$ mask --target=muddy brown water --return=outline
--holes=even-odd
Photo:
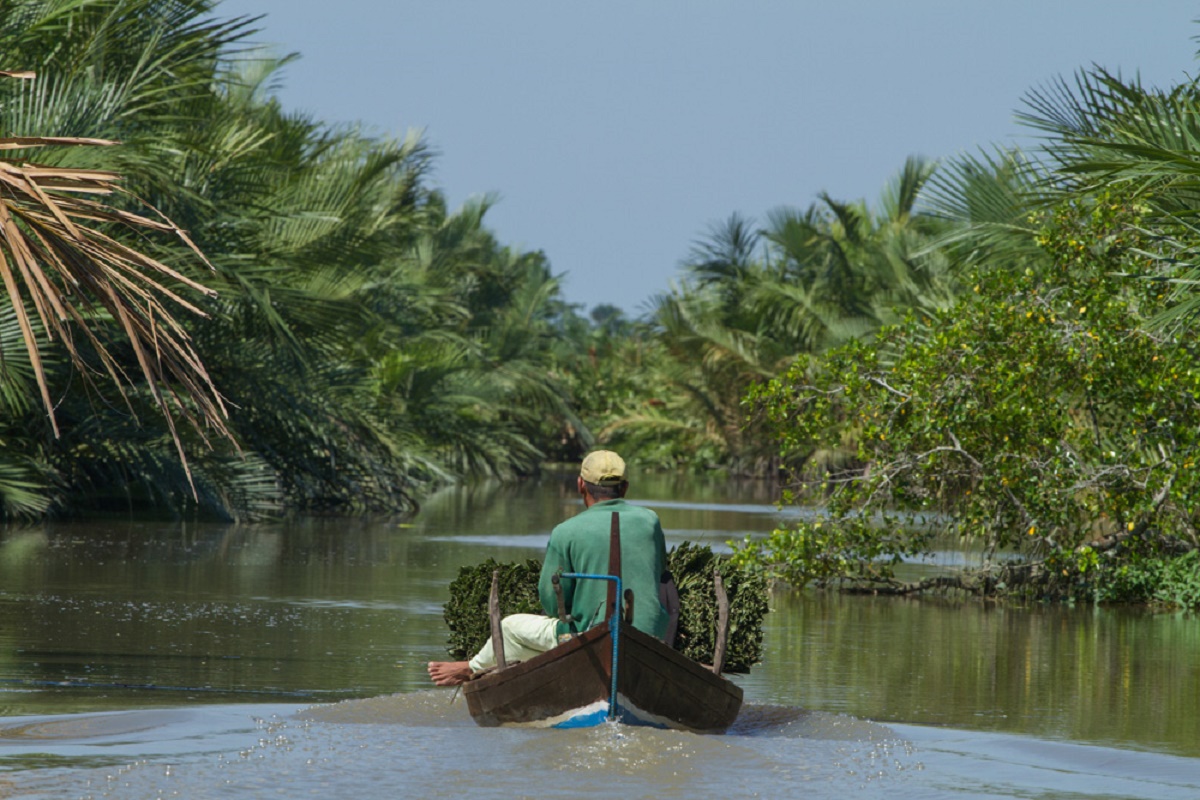
[[[729,735],[707,736],[613,725],[580,731],[476,728],[454,691],[429,689],[423,664],[446,653],[441,609],[448,585],[461,565],[539,556],[552,525],[579,508],[566,475],[515,486],[452,490],[435,497],[414,521],[306,519],[280,525],[226,526],[119,520],[50,525],[0,532],[0,797],[91,798],[226,798],[561,797],[1200,798],[1200,622],[1194,616],[1084,607],[1009,608],[947,602],[777,594],[767,620],[764,662],[738,680],[748,701]],[[686,540],[714,545],[768,531],[782,520],[766,486],[647,478],[635,483],[636,499],[659,510],[671,545]],[[913,569],[926,572],[963,558],[948,551]]]

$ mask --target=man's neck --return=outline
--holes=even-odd
[[[585,494],[583,500],[584,498],[585,509],[593,506],[597,504],[611,502],[624,499],[622,497],[618,497],[599,499],[593,497],[589,494]]]

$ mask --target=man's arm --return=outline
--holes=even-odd
[[[571,571],[568,559],[552,534],[549,542],[539,578],[538,591],[541,604],[546,615],[555,618],[559,615],[556,595],[552,580],[553,575],[560,570],[564,572]],[[565,608],[570,613],[574,581],[570,580],[561,581]]]
[[[666,572],[668,568],[667,552],[665,542],[665,535],[659,519],[655,514],[652,538],[654,551],[653,556],[653,562],[655,574],[660,575]]]

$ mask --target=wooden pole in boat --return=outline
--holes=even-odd
[[[499,587],[500,569],[493,570],[491,587],[489,595],[488,607],[493,650],[497,667],[502,670],[507,667],[504,648],[499,601]]]
[[[609,575],[621,577],[621,564],[620,525],[618,512],[614,511],[611,516],[610,532]],[[618,612],[618,605],[619,600],[615,583],[610,581],[607,596],[608,606],[607,613],[609,617]]]
[[[714,586],[718,607],[718,613],[716,635],[714,646],[714,655],[712,669],[715,674],[720,675],[723,669],[726,653],[729,630],[729,621],[730,605],[720,572],[714,571]]]
[[[608,719],[613,720],[619,717],[618,697],[619,675],[619,653],[621,614],[619,606],[621,599],[621,578],[622,574],[619,512],[614,511],[611,515],[610,534],[609,575],[614,579],[609,582],[608,595],[608,614],[610,621],[610,636],[612,644],[611,685]]]

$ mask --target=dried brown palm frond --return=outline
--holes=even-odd
[[[91,381],[94,372],[105,373],[123,395],[136,383],[113,354],[98,322],[109,318],[117,325],[135,355],[147,388],[165,418],[184,466],[187,462],[175,421],[177,415],[187,420],[203,438],[208,430],[230,439],[223,402],[182,325],[172,312],[177,308],[204,315],[181,291],[213,295],[213,291],[162,262],[121,242],[108,232],[122,226],[141,234],[163,234],[178,238],[201,259],[205,258],[182,230],[150,208],[151,217],[111,207],[95,199],[118,192],[119,175],[106,171],[50,167],[2,156],[5,152],[48,146],[99,146],[117,144],[111,140],[71,137],[0,137],[0,277],[14,308],[47,414],[57,435],[54,407],[40,353],[35,320],[48,338],[59,340],[80,374]],[[101,366],[87,364],[73,336],[85,336]],[[29,78],[29,73],[0,72],[3,76]]]

